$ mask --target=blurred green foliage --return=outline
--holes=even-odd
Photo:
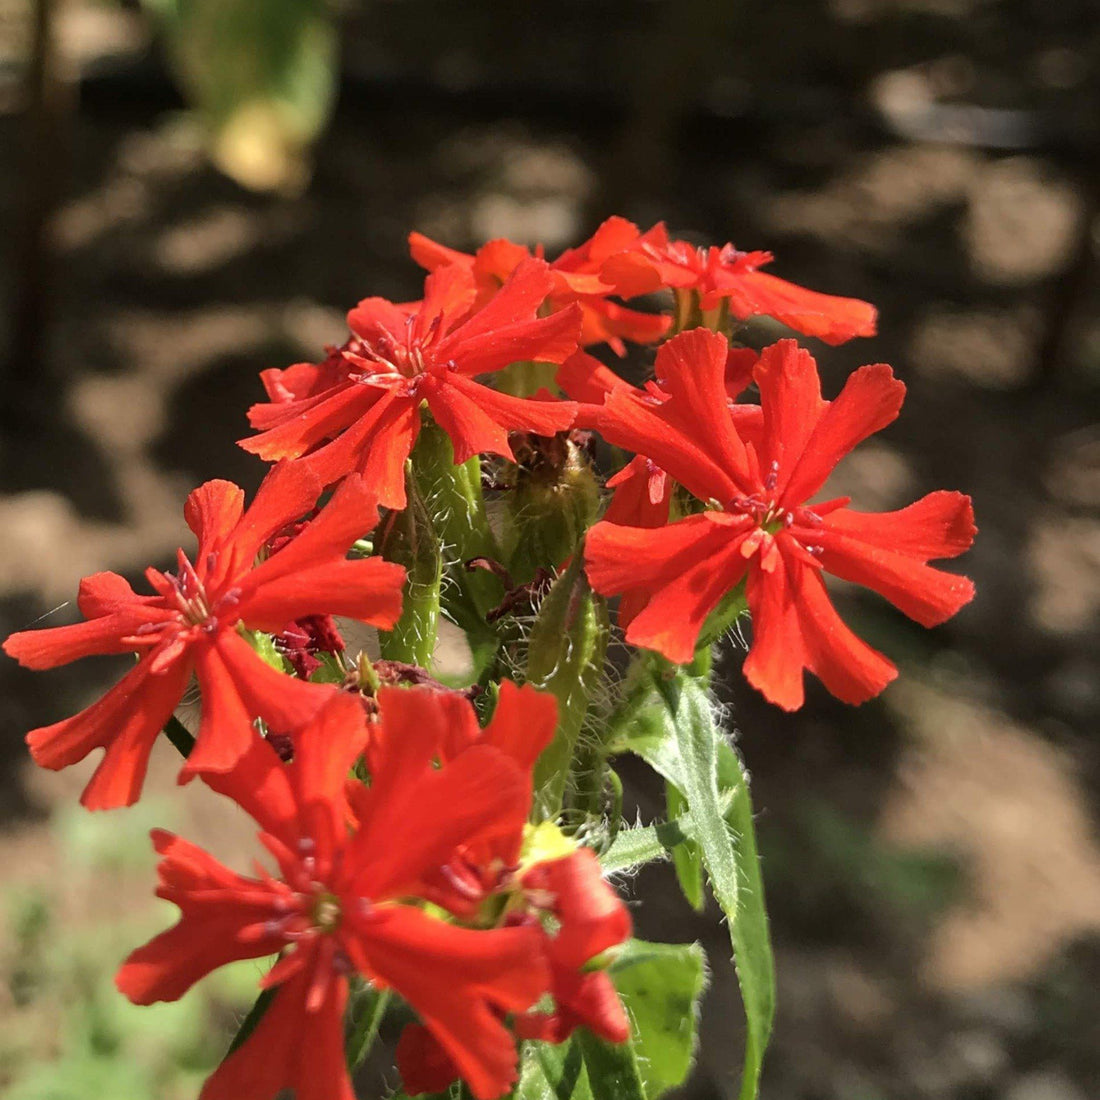
[[[164,822],[165,808],[152,799],[125,815],[92,815],[76,807],[58,812],[51,827],[60,870],[46,882],[7,887],[2,897],[3,952],[0,956],[0,1089],[6,1100],[83,1100],[92,1095],[117,1100],[191,1100],[224,1053],[227,1038],[253,998],[264,961],[241,963],[222,970],[178,1002],[147,1007],[132,1006],[113,986],[114,972],[128,952],[175,921],[176,908],[151,898],[153,856],[147,836],[150,821]]]
[[[142,0],[161,28],[176,81],[205,129],[213,163],[242,185],[256,190],[298,192],[309,179],[309,148],[329,119],[335,99],[338,41],[331,10],[326,0]]]

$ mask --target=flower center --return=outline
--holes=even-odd
[[[424,335],[415,334],[417,316],[406,316],[404,335],[398,335],[381,328],[367,339],[351,339],[345,350],[345,357],[351,360],[354,367],[352,379],[367,382],[373,385],[395,385],[415,379],[430,370],[435,363],[434,349],[443,331],[443,316],[441,312],[434,317]]]
[[[332,933],[340,923],[341,911],[339,899],[333,894],[322,889],[314,895],[310,913],[311,925],[321,933]]]

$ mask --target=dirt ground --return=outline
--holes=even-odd
[[[767,1100],[1080,1100],[1100,1095],[1100,417],[1100,274],[1098,270],[1100,19],[1093,4],[943,0],[789,0],[757,10],[705,2],[531,5],[523,16],[472,3],[461,23],[416,0],[374,4],[348,14],[340,106],[317,150],[311,185],[298,198],[249,195],[209,168],[137,12],[75,0],[62,10],[74,105],[57,164],[61,197],[50,223],[54,247],[38,361],[5,361],[0,469],[0,634],[39,620],[71,621],[78,578],[101,568],[132,575],[167,559],[183,537],[182,496],[213,475],[254,487],[263,467],[235,446],[262,367],[286,365],[342,338],[343,312],[367,293],[409,299],[418,285],[404,237],[413,227],[461,248],[501,234],[564,248],[614,211],[709,241],[775,250],[779,275],[878,304],[880,336],[838,349],[816,348],[829,395],[860,362],[889,361],[910,388],[902,418],[845,464],[834,487],[868,509],[896,507],[935,487],[971,492],[982,534],[961,566],[977,581],[978,598],[947,626],[925,633],[866,593],[840,592],[848,620],[898,661],[903,675],[879,700],[853,711],[816,692],[794,717],[769,709],[740,681],[736,648],[724,655],[730,717],[751,770],[779,968],[780,1011],[762,1093]],[[80,774],[33,774],[21,736],[87,702],[114,671],[95,663],[33,676],[0,662],[0,858],[10,919],[0,992],[0,1080],[31,1100],[73,1095],[27,1068],[68,1054],[56,1020],[43,1019],[76,975],[24,989],[27,951],[53,959],[74,943],[106,954],[103,927],[158,927],[142,835],[154,813],[243,857],[248,830],[190,790],[179,803],[168,756],[156,765],[151,805],[116,834],[73,815]],[[626,883],[641,936],[705,942],[715,975],[704,1011],[702,1055],[685,1097],[728,1096],[741,1028],[724,930],[678,903],[667,866]],[[0,0],[0,301],[16,302],[22,284],[16,243],[26,210],[26,155],[17,80],[26,42],[27,6]],[[230,1022],[233,990],[210,1002],[207,1043],[166,1086],[153,1065],[132,1095],[188,1096]],[[630,773],[642,812],[656,812],[640,768]],[[758,324],[749,338],[764,343],[778,331]]]

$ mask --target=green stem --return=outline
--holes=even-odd
[[[376,990],[368,988],[366,992],[371,1001],[367,1011],[357,1018],[347,1043],[346,1052],[348,1071],[352,1072],[363,1063],[377,1038],[383,1020],[393,994],[388,989]]]
[[[278,990],[278,986],[264,990],[260,993],[242,1022],[226,1053],[225,1058],[229,1057],[240,1048],[253,1032],[268,1009]]]

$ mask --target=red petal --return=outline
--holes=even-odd
[[[508,441],[508,429],[481,407],[480,396],[491,392],[487,388],[471,382],[475,392],[470,396],[448,379],[433,387],[424,389],[431,414],[451,439],[455,464],[460,464],[479,453],[497,454],[510,459],[514,457]]]
[[[265,919],[273,910],[274,895],[264,901],[261,883],[237,875],[198,847],[163,831],[153,834],[162,858],[158,871],[161,884],[158,895],[179,905],[183,913],[178,923],[129,955],[115,977],[116,987],[135,1004],[146,1005],[161,1001],[175,1001],[207,974],[233,961],[268,956],[283,947],[283,936],[274,936],[243,942],[237,938],[240,931]]]
[[[485,387],[474,381],[456,374],[447,377],[447,385],[440,388],[441,395],[450,390],[457,390],[476,403],[484,412],[509,431],[518,430],[549,436],[570,429],[575,418],[576,406],[572,402],[553,399],[520,398]]]
[[[620,357],[626,351],[621,343],[624,339],[640,344],[649,344],[658,341],[668,332],[672,322],[671,318],[662,314],[650,314],[630,309],[602,298],[588,297],[579,300],[582,310],[581,346],[587,346],[606,341]]]
[[[587,973],[554,969],[554,996],[556,1004],[557,1030],[556,1041],[562,1042],[579,1026],[583,1026],[607,1042],[618,1043],[624,1042],[630,1037],[630,1024],[618,994],[609,976],[602,971]]]
[[[263,589],[271,586],[277,591],[284,585],[291,583],[296,573],[341,562],[352,544],[376,525],[378,516],[375,496],[361,477],[353,475],[346,478],[324,508],[284,546],[241,579],[240,584],[243,591],[241,606],[263,596]],[[311,610],[324,614],[324,608],[318,607]],[[297,615],[283,615],[283,621]]]
[[[598,429],[608,442],[646,456],[702,500],[716,499],[724,503],[741,494],[730,476],[692,436],[669,422],[659,409],[643,404],[636,392],[623,388],[609,394],[598,420]]]
[[[320,494],[322,486],[314,474],[301,463],[283,461],[273,467],[262,482],[255,497],[240,521],[221,543],[219,550],[221,557],[206,582],[213,584],[251,568],[259,551],[273,535],[311,510]],[[200,560],[200,568],[206,569],[205,561]]]
[[[557,701],[551,693],[539,691],[530,685],[518,686],[509,679],[501,682],[498,703],[483,736],[484,743],[495,747],[515,762],[527,774],[541,753],[553,739],[557,721]]]
[[[592,849],[579,849],[567,857],[535,865],[524,875],[523,884],[526,889],[549,892],[555,898],[551,908],[560,925],[551,942],[551,957],[554,965],[576,970],[601,953],[629,938],[632,931],[631,919],[623,903],[602,877],[599,862]]]
[[[806,502],[819,490],[839,461],[864,439],[885,427],[896,418],[904,399],[905,385],[895,378],[890,367],[883,363],[862,367],[851,374],[839,396],[828,405],[802,449],[801,455],[796,455],[790,446],[785,455],[797,462],[782,493],[782,500],[789,507]]]
[[[492,1100],[506,1092],[515,1079],[517,1059],[514,1039],[500,1020],[500,1013],[525,1010],[549,988],[549,976],[541,950],[541,934],[533,927],[478,931],[449,925],[422,912],[404,906],[375,911],[372,917],[356,923],[357,942],[368,972],[396,990],[414,1008],[429,1031],[438,1040],[478,1100]]]
[[[581,313],[579,306],[574,304],[547,317],[518,321],[481,334],[459,337],[473,321],[467,323],[438,348],[440,362],[453,361],[459,372],[469,376],[497,371],[515,362],[526,361],[561,363],[577,350],[580,329]],[[473,322],[478,320],[484,310],[474,315]]]
[[[657,354],[656,372],[673,399],[661,408],[683,431],[691,432],[700,445],[722,468],[731,482],[748,490],[750,468],[744,445],[735,431],[727,409],[726,367],[729,348],[724,336],[699,328],[680,334],[663,345]]]
[[[184,778],[202,771],[226,771],[233,767],[249,749],[258,735],[251,724],[256,717],[263,718],[274,732],[297,733],[333,695],[336,689],[330,685],[312,684],[279,672],[266,663],[236,631],[222,631],[211,645],[202,647],[196,654],[196,669],[202,691],[202,713],[196,744],[181,773]]]
[[[729,298],[731,314],[742,319],[758,314],[770,316],[805,335],[817,337],[829,344],[836,345],[858,336],[873,336],[876,331],[877,310],[865,301],[824,294],[806,289],[764,272],[746,271],[738,274],[735,285],[723,285],[718,296]]]
[[[435,269],[425,280],[423,300],[413,318],[411,341],[418,343],[429,338],[432,326],[441,327],[444,333],[471,311],[477,297],[477,289],[472,271],[468,263],[460,262]]]
[[[206,549],[227,536],[243,515],[245,495],[241,488],[226,480],[215,479],[207,482],[191,492],[187,499],[184,509],[185,520],[198,541],[201,557]]]
[[[975,531],[969,498],[957,493],[937,492],[897,512],[869,515],[842,509],[829,515],[822,527],[814,529],[814,539],[823,549],[820,560],[827,572],[874,589],[914,620],[930,628],[948,619],[973,597],[974,587],[970,580],[926,566],[927,559],[955,557],[970,547]]]
[[[309,966],[281,985],[274,999],[245,1043],[221,1063],[203,1087],[199,1100],[241,1100],[246,1097],[271,1100],[284,1089],[293,1089],[296,1100],[356,1100],[345,1064],[343,1018],[347,997],[347,980],[336,973],[318,978]],[[314,1010],[307,1009],[307,998],[318,979],[323,981],[324,998]]]
[[[408,239],[411,257],[419,265],[427,270],[432,271],[439,267],[454,263],[462,263],[473,266],[474,256],[448,248],[417,232],[410,232]]]
[[[420,1024],[412,1023],[405,1026],[398,1041],[395,1054],[396,1064],[401,1076],[406,1096],[414,1096],[424,1093],[444,1092],[451,1083],[459,1079],[459,1070],[429,1030]]]
[[[803,670],[809,664],[797,607],[795,605],[796,596],[788,574],[787,558],[780,554],[771,573],[761,570],[757,562],[753,562],[747,586],[747,594],[752,623],[752,644],[743,666],[743,672],[749,682],[771,702],[788,711],[798,710],[804,701]]]
[[[474,263],[474,271],[480,286],[496,284],[497,288],[504,283],[520,264],[531,256],[529,249],[503,238],[499,238],[487,242],[478,249]]]
[[[384,785],[379,779],[360,803],[361,829],[352,842],[355,855],[349,857],[350,865],[361,867],[355,881],[356,889],[370,897],[383,899],[424,892],[418,885],[426,877],[433,880],[442,866],[448,864],[458,849],[495,840],[510,850],[518,847],[530,803],[530,785],[513,762],[496,749],[486,745],[475,745],[438,770],[429,768],[416,774],[397,776]],[[381,704],[384,717],[389,704],[392,721],[393,701]],[[408,811],[410,806],[419,807],[414,818]]]
[[[548,267],[542,260],[527,258],[518,264],[498,293],[468,320],[442,340],[439,346],[440,360],[445,362],[447,358],[458,358],[453,352],[461,345],[487,337],[491,341],[495,333],[512,328],[518,323],[533,319],[537,310],[550,292],[552,281]],[[516,359],[535,358],[529,355],[518,355]],[[486,368],[477,368],[474,373]]]
[[[604,521],[624,526],[650,528],[664,527],[669,521],[669,505],[672,487],[671,480],[643,456],[637,456],[622,470],[608,480],[607,487],[614,490],[614,495],[603,517]]]
[[[602,406],[605,395],[620,387],[630,392],[631,386],[598,360],[586,352],[578,351],[567,359],[559,368],[556,375],[557,385],[570,397],[577,401]]]
[[[803,565],[795,565],[794,570],[797,602],[809,667],[834,696],[848,703],[859,704],[880,693],[897,675],[897,670],[891,662],[860,639],[844,624],[830,601],[820,572]]]
[[[585,547],[586,570],[593,587],[602,594],[645,593],[646,606],[636,612],[626,631],[627,642],[658,651],[672,661],[684,664],[694,656],[695,642],[705,621],[725,593],[737,585],[747,565],[738,551],[739,541],[732,527],[714,522],[709,515],[691,517],[660,529],[627,528],[601,521],[588,534]]]
[[[579,269],[583,260],[584,266],[590,268],[603,263],[608,257],[629,247],[637,242],[640,234],[637,225],[617,214],[605,219],[586,243],[564,253],[551,265],[555,269]]]
[[[361,301],[347,315],[348,326],[354,334],[368,342],[383,334],[390,339],[403,338],[405,333],[407,313],[393,303],[380,297],[370,297]]]
[[[29,732],[27,740],[32,756],[40,766],[56,770],[81,760],[94,748],[105,747],[106,753],[82,794],[81,802],[89,809],[108,809],[134,803],[140,794],[152,745],[180,699],[191,673],[188,660],[177,660],[157,674],[151,671],[152,658],[146,657],[99,700],[73,717]]]
[[[753,372],[759,358],[758,354],[750,348],[742,348],[732,347],[728,350],[725,372],[725,386],[727,398],[735,401],[753,380]]]
[[[299,458],[368,415],[385,391],[366,385],[344,383],[314,397],[281,405],[255,405],[250,411],[250,419],[256,428],[267,427],[260,434],[239,440],[238,446],[268,461]],[[263,409],[272,409],[279,413],[278,417],[264,417],[265,425],[258,414]]]
[[[150,608],[139,603],[136,596],[133,608],[82,622],[64,626],[14,633],[3,642],[3,651],[27,668],[41,670],[57,667],[86,656],[132,652],[135,648],[132,638],[136,630],[148,623],[160,621],[172,617],[162,608]]]
[[[807,443],[828,406],[822,399],[816,363],[810,354],[793,340],[783,340],[764,349],[754,370],[754,377],[760,389],[763,422],[759,461],[762,478],[775,474],[774,488],[781,496],[806,448]]]
[[[400,509],[405,508],[404,463],[411,452],[420,428],[419,398],[386,390],[365,415],[334,440],[303,458],[324,484],[330,484],[357,470],[374,492],[380,505]]]
[[[336,615],[355,619],[382,629],[391,629],[400,617],[405,571],[403,567],[375,557],[355,561],[341,560],[295,572],[266,584],[253,595],[242,601],[240,608],[241,617],[251,628],[277,633],[285,622],[314,614]]]

